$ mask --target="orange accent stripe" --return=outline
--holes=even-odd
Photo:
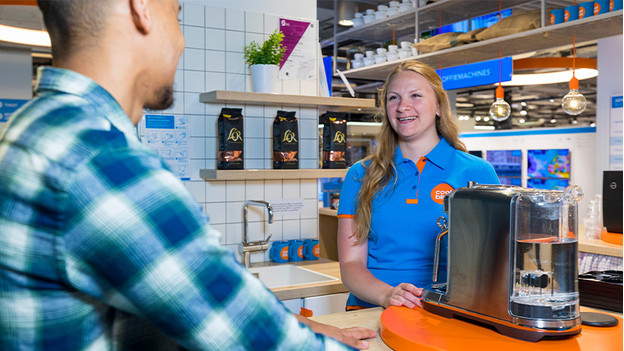
[[[556,68],[573,68],[573,65],[576,69],[580,68],[597,69],[597,59],[589,58],[575,58],[575,62],[573,62],[573,58],[565,57],[542,57],[538,58],[529,58],[513,60],[513,71],[533,69]]]
[[[352,218],[350,219],[354,218],[354,215],[344,214],[341,214],[337,215],[337,218]]]
[[[418,199],[406,199],[406,204],[418,204]]]
[[[601,233],[601,240],[605,242],[613,244],[622,245],[623,243],[623,234],[621,233],[616,233],[608,232],[604,227]]]
[[[419,175],[421,173],[426,163],[427,159],[425,157],[421,157],[418,161],[416,165],[419,171]]]
[[[37,6],[37,1],[35,0],[0,0],[0,5],[10,5],[33,6]]]
[[[346,311],[358,310],[371,308],[369,307],[357,305],[348,305],[350,306],[346,306]]]

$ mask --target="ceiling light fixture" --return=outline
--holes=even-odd
[[[341,26],[345,26],[346,27],[353,26],[353,21],[349,19],[342,19],[337,23]]]
[[[50,47],[51,45],[49,36],[47,32],[43,30],[38,30],[0,24],[0,42],[10,43],[29,46]],[[37,0],[0,0],[0,5],[19,6],[37,6]]]
[[[350,1],[343,1],[338,3],[338,7],[335,12],[337,16],[338,20],[338,25],[348,27],[353,26],[353,19],[355,15],[355,3]]]
[[[49,36],[47,32],[45,31],[28,29],[10,26],[0,24],[0,41],[24,45],[33,46],[50,47],[51,45]]]
[[[486,125],[476,125],[472,128],[479,130],[495,130],[495,128],[494,126]]]

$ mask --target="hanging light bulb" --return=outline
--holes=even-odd
[[[584,111],[586,107],[587,103],[585,97],[578,91],[579,85],[578,79],[573,75],[573,76],[569,83],[570,91],[563,97],[562,102],[562,107],[565,112],[570,115],[578,115]]]
[[[491,106],[489,112],[490,117],[496,121],[500,122],[506,120],[510,116],[511,112],[511,107],[504,99],[504,91],[500,83],[496,90],[496,98],[495,102]]]
[[[569,84],[570,91],[563,97],[562,102],[562,108],[567,114],[575,116],[581,113],[585,110],[586,106],[586,100],[584,96],[578,91],[579,87],[579,82],[574,73],[575,69],[575,35],[573,35],[573,41],[572,54],[573,58],[572,77]]]

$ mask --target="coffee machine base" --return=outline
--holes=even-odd
[[[544,338],[555,338],[571,336],[580,333],[581,330],[580,321],[571,321],[574,327],[567,329],[557,330],[549,329],[533,328],[519,325],[500,319],[487,316],[446,305],[440,305],[423,300],[423,308],[427,311],[446,318],[453,318],[465,321],[493,327],[497,331],[501,334],[509,337],[525,341],[536,342]]]

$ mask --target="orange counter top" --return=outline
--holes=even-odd
[[[536,343],[517,340],[498,334],[496,331],[462,321],[440,317],[419,308],[412,310],[415,314],[411,318],[426,319],[427,325],[418,337],[421,347],[399,348],[395,350],[467,350],[480,348],[479,351],[501,350],[505,351],[520,350],[524,351],[543,350],[571,351],[584,350],[597,350],[601,351],[622,350],[622,319],[619,318],[619,325],[611,328],[600,328],[583,326],[580,335],[561,340],[543,340]],[[369,344],[369,351],[388,351],[393,349],[382,340],[382,328],[381,319],[384,312],[395,309],[395,306],[385,310],[380,307],[312,317],[315,321],[343,328],[359,326],[375,330],[377,334],[376,338],[367,340]],[[581,306],[581,311],[597,311],[594,309],[588,308]],[[622,314],[608,313],[618,317]],[[425,332],[430,328],[430,332]]]
[[[531,342],[514,339],[500,334],[494,330],[471,323],[456,319],[448,319],[431,313],[419,308],[411,309],[393,306],[385,310],[381,315],[380,332],[382,338],[386,344],[395,350],[471,350],[540,351],[559,350],[563,351],[588,350],[597,350],[606,351],[623,349],[623,336],[622,319],[618,318],[619,322],[617,326],[611,327],[593,327],[583,325],[581,333],[574,336],[557,339],[543,339],[537,342]]]

